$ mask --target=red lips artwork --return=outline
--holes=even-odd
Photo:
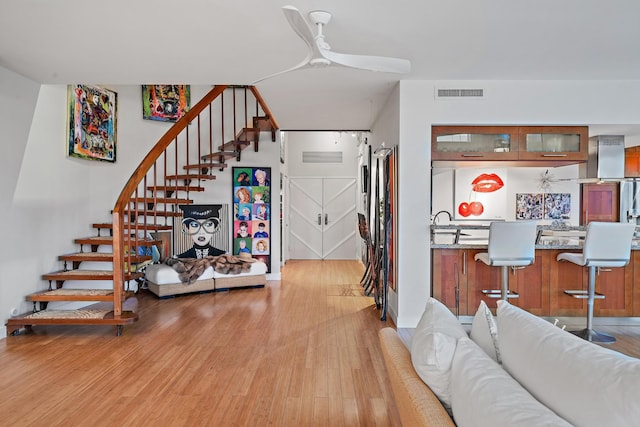
[[[481,193],[489,193],[494,192],[504,187],[504,183],[500,177],[494,173],[489,174],[481,174],[472,181],[472,192]],[[469,215],[478,216],[484,212],[484,207],[480,201],[473,201],[471,202],[461,202],[458,207],[458,212],[461,216],[466,217],[471,216]]]

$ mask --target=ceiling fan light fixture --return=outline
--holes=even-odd
[[[317,11],[311,11],[308,15],[312,23],[316,25],[318,24],[325,25],[330,21],[332,16],[330,12],[319,10],[315,10]]]
[[[309,61],[309,65],[313,66],[315,68],[320,68],[328,66],[332,63],[332,62],[325,58],[313,58]]]

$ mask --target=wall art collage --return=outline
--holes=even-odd
[[[264,261],[270,272],[271,238],[271,168],[265,167],[233,167],[233,197],[234,205],[233,246],[233,254],[249,253],[253,258]]]

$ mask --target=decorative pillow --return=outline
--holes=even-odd
[[[500,353],[498,345],[498,332],[496,323],[493,315],[484,301],[481,301],[472,323],[470,335],[471,339],[487,353],[492,359],[498,363],[501,363]]]
[[[438,397],[446,409],[450,410],[451,403],[450,388],[450,369],[458,338],[467,336],[466,332],[452,312],[440,302],[434,298],[429,298],[426,304],[425,310],[416,328],[412,339],[411,356],[414,368],[420,377]]]
[[[453,360],[451,374],[452,410],[455,423],[459,427],[499,427],[562,426],[566,427],[571,425],[537,400],[491,358],[476,344],[472,340],[463,337],[459,340]]]
[[[640,359],[632,358],[584,340],[506,302],[499,302],[497,311],[498,339],[504,368],[536,398],[572,424],[586,427],[611,426],[637,426],[640,419]]]

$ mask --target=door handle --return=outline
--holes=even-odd
[[[325,213],[325,225],[328,225],[328,214]]]
[[[318,216],[317,221],[318,219],[318,225],[322,225],[321,222],[321,215],[319,212]]]

